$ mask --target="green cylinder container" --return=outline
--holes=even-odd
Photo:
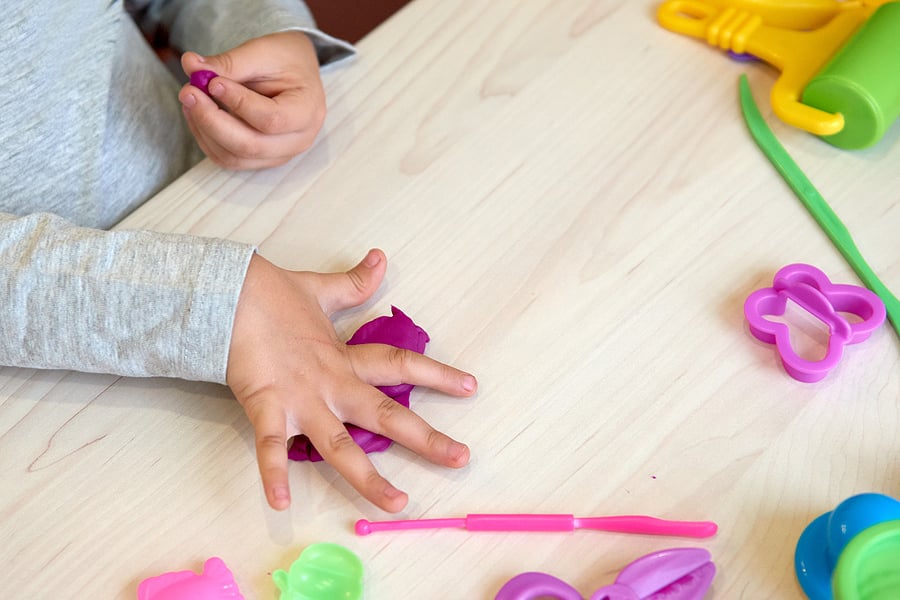
[[[858,149],[870,146],[878,142],[900,115],[900,2],[888,2],[876,9],[870,17],[807,85],[802,94],[802,103],[830,113],[842,113],[845,124],[839,133],[821,138],[836,146],[845,149]]]

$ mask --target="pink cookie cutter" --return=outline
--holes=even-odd
[[[231,572],[222,560],[217,557],[211,557],[205,562],[202,574],[196,574],[190,571],[171,572],[143,580],[139,585],[137,593],[138,600],[244,600]]]
[[[815,382],[824,378],[839,362],[845,345],[863,342],[886,319],[885,305],[874,292],[860,286],[832,283],[822,271],[808,264],[797,263],[786,266],[779,270],[773,280],[773,286],[756,290],[745,300],[744,311],[751,333],[761,341],[775,345],[787,374],[802,382]],[[779,316],[784,315],[789,299],[828,325],[829,335],[825,357],[816,361],[804,359],[796,353],[791,344],[789,328],[786,324],[767,319],[766,315]],[[860,320],[851,324],[843,314],[855,314]]]
[[[634,561],[625,567],[616,578],[614,583],[601,588],[591,595],[590,600],[701,600],[707,593],[715,574],[715,566],[708,551],[701,548],[674,548],[649,554]],[[526,572],[511,578],[499,591],[495,600],[533,600],[549,598],[557,600],[583,600],[578,590],[567,583],[549,574],[537,572]]]

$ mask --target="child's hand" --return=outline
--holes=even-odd
[[[382,509],[393,513],[404,509],[408,497],[380,476],[363,450],[353,440],[342,423],[348,422],[387,436],[437,464],[457,468],[468,464],[469,448],[432,428],[413,412],[381,393],[373,386],[406,383],[430,387],[454,396],[467,397],[476,391],[475,377],[411,351],[375,344],[348,346],[339,340],[329,318],[334,312],[361,304],[375,292],[385,274],[386,258],[380,250],[371,250],[360,264],[345,273],[286,272],[255,254],[251,260],[236,314],[226,376],[227,383],[245,410],[255,430],[257,457],[266,496],[271,507],[281,510],[289,505],[287,441],[296,434],[305,433],[319,452],[363,496]]]
[[[311,146],[325,119],[326,103],[315,49],[310,39],[302,32],[288,31],[255,38],[222,54],[206,57],[187,51],[182,58],[182,67],[188,75],[199,70],[212,70],[220,76],[210,80],[209,89],[214,101],[196,87],[186,84],[178,94],[187,122],[204,153],[217,164],[228,169],[258,169],[281,165]]]

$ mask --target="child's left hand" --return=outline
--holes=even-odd
[[[289,506],[288,439],[304,433],[323,457],[364,497],[384,511],[397,512],[405,508],[409,497],[381,476],[366,453],[354,441],[343,423],[352,423],[389,438],[438,465],[459,469],[469,462],[470,448],[431,427],[422,417],[380,392],[376,386],[391,386],[404,383],[431,388],[456,397],[470,397],[476,392],[477,380],[471,375],[418,353],[381,344],[348,345],[340,340],[329,317],[335,312],[362,304],[375,292],[384,277],[387,260],[382,250],[371,250],[360,264],[345,273],[292,272],[278,267],[255,253],[251,259],[236,311],[225,379],[254,427],[259,470],[267,500],[272,507],[281,511]]]
[[[199,70],[211,70],[220,75],[209,82],[211,98],[192,85],[186,84],[178,94],[187,122],[204,153],[218,165],[233,170],[260,169],[281,165],[311,146],[325,119],[326,103],[315,49],[307,34],[297,31],[289,31],[258,37],[219,55],[204,57],[188,51],[182,56],[182,67],[188,75]]]

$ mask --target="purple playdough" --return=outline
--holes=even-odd
[[[422,354],[429,339],[429,335],[400,310],[391,306],[392,315],[379,317],[362,325],[346,343],[350,345],[372,343],[385,344],[414,351]],[[354,441],[367,453],[386,450],[392,443],[391,439],[351,424],[346,424],[347,429]],[[295,437],[287,455],[290,459],[298,461],[308,460],[315,462],[324,460],[305,435]],[[414,386],[410,384],[397,384],[399,385],[377,387],[383,393],[408,408],[410,404],[410,393]]]
[[[214,78],[219,75],[213,71],[207,70],[200,70],[190,74],[190,84],[200,89],[209,96],[208,83]]]

